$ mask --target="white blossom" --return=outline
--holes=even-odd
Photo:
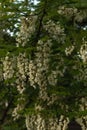
[[[73,51],[75,47],[75,46],[72,45],[72,46],[67,47],[65,50],[65,52],[66,56],[71,55],[71,54]]]

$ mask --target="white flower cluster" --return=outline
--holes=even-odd
[[[0,65],[0,81],[4,80],[3,79],[3,71],[2,62]]]
[[[58,119],[56,118],[50,118],[48,122],[46,123],[50,124],[48,126],[48,130],[59,130]],[[61,130],[61,129],[60,128],[60,130]]]
[[[23,91],[24,93],[26,82],[25,84],[26,76],[27,74],[28,76],[28,68],[29,70],[28,65],[29,65],[28,60],[25,55],[26,54],[19,54],[19,55],[18,57],[12,56],[10,56],[9,52],[3,60],[2,58],[2,64],[3,62],[2,66],[3,68],[2,72],[3,70],[3,76],[4,80],[13,79],[11,78],[16,78],[14,82],[14,80],[12,80],[11,85],[14,85],[14,83],[17,87],[17,91],[18,89],[19,95],[20,93],[22,97],[23,95]],[[19,116],[19,111],[23,109],[24,108],[24,104],[25,103],[21,104],[18,103],[16,107],[14,109],[12,113],[12,115],[14,118],[14,120],[18,118]],[[24,100],[24,98],[21,99],[20,97],[20,101]]]
[[[40,114],[36,115],[30,115],[32,116],[26,115],[26,122],[27,130],[45,130],[45,122],[43,118],[42,118]]]
[[[82,65],[84,66],[79,66],[79,74],[73,77],[78,81],[84,81],[84,86],[87,86],[87,41],[84,40],[84,37],[83,39],[83,44],[82,44],[79,52],[78,53],[79,58],[81,59],[84,64]],[[75,67],[75,69],[76,69],[76,68]]]
[[[47,96],[47,91],[46,93],[47,85],[47,75],[49,68],[49,62],[50,58],[51,46],[52,45],[51,40],[48,40],[44,42],[45,41],[39,40],[37,46],[37,52],[35,54],[35,59],[32,61],[30,61],[29,66],[29,79],[31,86],[32,84],[35,89],[36,85],[35,87],[36,83],[38,85],[40,90],[39,97],[40,98],[44,100],[46,100]]]
[[[14,120],[18,119],[20,115],[17,113],[21,110],[21,106],[18,104],[14,109],[13,113],[12,111],[12,116],[14,119]]]
[[[52,38],[58,41],[59,42],[60,42],[64,43],[65,37],[64,28],[62,27],[61,26],[59,22],[55,23],[54,21],[50,20],[44,25],[45,30],[48,31],[48,32],[51,37]]]
[[[39,85],[41,86],[42,85],[42,81],[47,79],[44,79],[47,73],[49,68],[49,64],[50,54],[51,49],[50,49],[52,44],[51,40],[47,40],[46,42],[39,41],[38,43],[37,54],[36,52],[36,57],[37,71],[35,80],[38,84]]]
[[[77,8],[73,7],[60,6],[58,9],[58,14],[62,15],[69,19],[74,18],[74,23],[76,21],[77,22],[81,22],[85,19],[87,18],[87,14],[86,11],[82,10],[78,10]]]
[[[87,115],[86,117],[76,118],[76,120],[80,125],[82,130],[87,130]]]
[[[39,114],[38,115],[34,115],[30,116],[26,115],[26,122],[27,130],[66,130],[69,122],[69,118],[65,118],[62,114],[59,119],[57,117],[53,117],[52,119],[52,117],[48,119],[41,118],[43,117]]]
[[[70,46],[65,49],[65,53],[67,57],[68,56],[71,55],[75,47],[74,45]]]
[[[80,52],[79,51],[80,55],[80,56],[84,63],[87,63],[87,40],[86,42],[85,40],[83,45],[81,45]]]
[[[76,14],[78,10],[76,9],[78,8],[69,8],[71,7],[67,8],[66,6],[60,6],[58,10],[58,13],[65,16],[70,18]]]
[[[12,113],[12,116],[14,120],[18,119],[21,115],[20,113],[24,108],[24,103],[19,104],[21,103],[17,104],[17,105],[14,109]],[[25,102],[24,98],[18,100],[21,100],[19,101]]]
[[[66,130],[68,126],[69,122],[69,118],[67,116],[65,119],[64,115],[61,115],[59,120],[58,121],[58,130]],[[56,130],[56,129],[55,128],[55,130]]]
[[[76,120],[81,126],[82,130],[87,130],[87,115],[86,115],[84,116],[83,116],[79,118],[76,119]],[[87,97],[83,97],[81,100],[80,107],[80,111],[84,111],[87,110]]]
[[[16,78],[17,89],[21,95],[23,92],[24,92],[26,83],[25,84],[26,78],[27,74],[28,76],[29,68],[28,67],[29,63],[27,58],[26,57],[25,52],[23,55],[21,52],[17,58],[17,74],[16,72],[17,80]]]
[[[52,40],[49,40],[45,42],[44,42],[40,40],[39,39],[37,46],[37,52],[35,53],[36,59],[35,57],[34,61],[30,61],[29,66],[29,79],[32,85],[34,85],[34,83],[40,85],[38,86],[42,86],[43,82],[45,79],[43,78],[46,78],[46,75],[48,71],[49,65],[50,52],[50,48],[52,44],[51,41]]]
[[[36,66],[32,60],[30,60],[29,65],[29,77],[30,85],[34,87],[35,88],[36,88],[35,84],[35,80],[36,70]]]
[[[35,30],[35,24],[37,17],[32,15],[33,16],[28,17],[30,18],[22,17],[21,19],[21,23],[20,32],[18,33],[17,40],[16,38],[17,44],[16,42],[17,47],[22,46],[24,47],[27,43],[29,40],[29,39],[34,32]]]
[[[15,73],[14,69],[15,67],[15,61],[14,63],[15,59],[14,61],[15,57],[14,58],[10,58],[8,54],[7,55],[3,60],[3,76],[5,80],[10,79],[14,76],[14,71]]]

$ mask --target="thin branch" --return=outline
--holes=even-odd
[[[36,32],[34,45],[36,45],[36,43],[37,43],[40,36],[42,27],[43,19],[46,14],[47,1],[48,0],[45,0],[43,10],[41,11],[42,15],[40,17],[38,21],[38,27],[36,28]]]

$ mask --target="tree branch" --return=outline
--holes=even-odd
[[[46,14],[47,1],[48,0],[45,0],[43,9],[42,12],[41,10],[42,14],[39,18],[38,23],[37,27],[38,26],[36,29],[36,32],[34,45],[36,45],[36,43],[37,43],[41,33],[42,25],[43,19]]]

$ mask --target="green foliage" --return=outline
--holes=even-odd
[[[37,51],[36,50],[36,46],[39,39],[40,39],[45,43],[49,37],[48,32],[44,32],[43,26],[47,21],[52,20],[56,23],[60,22],[61,26],[64,27],[66,35],[65,43],[63,44],[58,41],[52,39],[53,44],[52,49],[51,55],[50,68],[54,69],[55,71],[55,67],[57,63],[57,60],[59,63],[62,56],[64,60],[62,65],[61,63],[60,67],[60,70],[63,70],[65,66],[67,68],[63,76],[58,76],[58,82],[56,86],[49,85],[47,89],[47,94],[50,95],[54,94],[59,97],[58,101],[55,101],[53,105],[47,106],[47,103],[42,100],[38,100],[39,89],[37,85],[37,89],[35,89],[31,87],[29,82],[25,81],[26,83],[26,88],[25,95],[24,95],[26,100],[25,104],[25,108],[20,112],[23,118],[25,114],[33,115],[31,114],[35,114],[39,113],[35,111],[34,106],[35,108],[35,103],[37,104],[41,104],[45,109],[40,112],[44,117],[57,116],[63,114],[71,118],[71,119],[76,116],[83,116],[87,114],[87,111],[78,111],[79,100],[83,97],[87,96],[87,89],[84,84],[87,81],[83,80],[77,82],[74,78],[74,76],[78,75],[80,73],[79,69],[85,69],[84,65],[77,54],[82,44],[82,38],[85,37],[87,38],[87,30],[83,30],[82,28],[79,29],[73,22],[63,16],[62,16],[57,13],[58,7],[62,5],[66,5],[68,7],[76,7],[82,10],[82,9],[87,7],[87,3],[86,0],[82,1],[83,0],[77,1],[79,0],[58,0],[60,1],[54,0],[37,0],[40,2],[35,6],[33,2],[29,3],[28,1],[17,1],[11,2],[8,0],[1,0],[0,3],[0,14],[1,12],[0,21],[0,34],[2,34],[0,37],[0,59],[4,58],[6,56],[7,52],[10,52],[9,56],[18,56],[20,52],[21,53],[25,52],[30,61],[31,58],[32,60],[32,53]],[[18,120],[18,122],[13,120],[11,116],[12,112],[13,109],[18,102],[17,103],[17,98],[22,96],[17,92],[16,87],[16,83],[15,86],[10,85],[10,84],[15,82],[15,75],[13,78],[5,80],[0,81],[0,103],[1,101],[0,108],[0,126],[2,126],[2,130],[26,130],[24,123],[24,118]],[[32,36],[26,47],[16,47],[16,37],[18,33],[20,25],[20,17],[23,16],[27,17],[29,16],[31,12],[36,15],[37,15],[38,18],[36,24],[35,32]],[[65,55],[65,51],[66,47],[68,47],[74,44],[75,42],[75,47],[76,47],[72,54],[72,55],[67,56]],[[2,120],[3,114],[7,108],[6,106],[6,109],[4,103],[5,105],[6,100],[10,101],[11,98],[12,100],[11,104],[6,114],[6,119]],[[65,110],[65,105],[69,105],[69,110],[67,113]],[[75,66],[76,64],[77,69],[73,69],[74,64]],[[61,103],[63,104],[63,108],[61,110]],[[59,57],[55,54],[59,53]],[[0,61],[0,65],[2,65],[2,61]],[[49,76],[50,72],[49,70],[48,74]],[[23,102],[18,101],[22,104]],[[9,31],[11,33],[8,33],[8,29]],[[78,102],[77,104],[75,103]]]

